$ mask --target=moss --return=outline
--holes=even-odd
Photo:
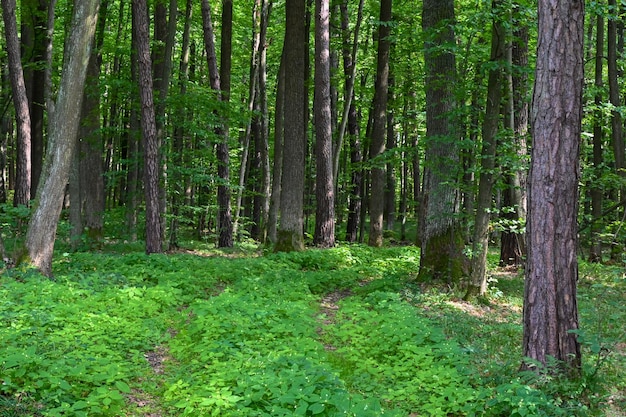
[[[469,269],[469,262],[467,258],[463,253],[463,234],[459,231],[451,231],[449,230],[439,235],[431,238],[425,246],[422,251],[419,274],[418,279],[423,282],[435,280],[439,280],[454,284],[460,283],[462,279],[468,275]]]
[[[277,233],[277,238],[276,243],[274,249],[275,252],[285,252],[302,251],[305,249],[303,235],[292,231],[284,230],[279,230]]]

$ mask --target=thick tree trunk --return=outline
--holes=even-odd
[[[577,250],[577,220],[579,168],[579,147],[582,113],[584,9],[584,0],[539,0],[539,30],[535,84],[532,115],[533,142],[530,173],[528,225],[528,256],[525,282],[523,356],[544,365],[550,363],[550,358],[557,359],[568,372],[578,375],[581,363],[581,350],[575,332],[578,328],[576,289],[578,277]],[[523,368],[534,369],[534,364],[524,360]]]
[[[390,23],[392,18],[392,0],[381,0],[378,33],[378,47],[377,70],[373,108],[373,123],[370,141],[370,159],[374,159],[380,156],[385,150],[385,136],[387,124],[387,110],[389,67],[390,39],[391,29]],[[371,170],[371,182],[369,206],[370,222],[368,245],[376,247],[383,246],[383,224],[384,200],[386,176],[383,162],[377,162]]]
[[[425,140],[425,162],[421,206],[422,214],[420,219],[422,223],[420,271],[420,279],[444,279],[450,282],[458,282],[465,273],[466,266],[463,252],[464,238],[463,229],[459,221],[459,191],[456,185],[461,174],[454,168],[459,167],[459,140],[458,129],[454,122],[456,73],[455,54],[449,47],[455,43],[453,27],[443,22],[454,21],[454,0],[425,0],[423,4],[422,23],[427,40],[424,53],[425,58],[426,122],[427,134]]]
[[[31,197],[31,120],[23,69],[22,69],[16,19],[16,9],[15,0],[2,0],[1,4],[7,45],[6,47],[8,56],[9,74],[15,110],[17,130],[17,151],[15,189],[13,204],[29,206]]]
[[[159,188],[160,168],[159,147],[158,143],[153,92],[152,67],[150,53],[149,24],[146,0],[133,0],[133,21],[135,25],[139,87],[139,92],[141,104],[141,119],[144,160],[144,189],[146,205],[146,254],[163,252],[162,244],[160,208],[160,195]]]
[[[30,221],[25,243],[28,259],[44,274],[50,276],[52,272],[52,259],[57,227],[73,157],[80,118],[84,84],[90,53],[91,46],[95,31],[99,6],[99,0],[86,0],[77,3],[74,8],[70,37],[66,43],[65,58],[55,112],[50,122],[48,150],[42,178],[37,194],[34,212]]]
[[[306,140],[306,119],[305,110],[307,106],[305,82],[306,68],[306,49],[305,0],[286,0],[285,56],[285,105],[284,118],[285,124],[283,166],[281,184],[280,223],[277,233],[276,251],[291,251],[304,249],[303,229],[304,224],[303,213],[304,178]]]
[[[314,239],[314,244],[320,247],[326,248],[335,246],[335,196],[333,172],[332,135],[332,124],[330,78],[330,0],[316,0],[315,39],[315,62],[314,83],[315,87],[314,104],[315,131],[316,137],[316,213]]]

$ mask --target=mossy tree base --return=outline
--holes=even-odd
[[[469,270],[469,262],[463,251],[464,244],[462,234],[458,231],[454,232],[449,230],[439,235],[432,237],[423,243],[420,261],[420,268],[418,279],[423,282],[437,280],[446,282],[452,284],[459,284],[464,277],[468,276]]]
[[[277,238],[276,243],[274,249],[275,252],[285,252],[302,251],[305,249],[303,235],[299,233],[293,231],[283,230],[279,230],[277,233]]]

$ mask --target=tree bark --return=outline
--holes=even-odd
[[[220,179],[220,184],[218,184],[218,226],[219,230],[218,247],[233,247],[233,231],[231,215],[230,196],[229,151],[228,133],[222,120],[215,129],[215,132],[218,137],[217,154],[218,175]],[[218,100],[223,101],[222,90],[220,80],[220,74],[217,67],[217,59],[215,51],[214,33],[212,23],[210,6],[207,0],[203,0],[202,5],[203,27],[204,37],[211,87],[217,94]],[[230,47],[221,53],[230,53]],[[230,72],[230,59],[227,62]]]
[[[41,183],[37,192],[34,212],[30,221],[25,244],[28,258],[44,275],[52,276],[52,260],[57,227],[73,157],[80,118],[84,84],[86,75],[91,46],[96,28],[100,0],[87,0],[75,3],[72,21],[70,36],[66,44],[64,64],[54,115],[50,122],[48,150]]]
[[[13,95],[17,129],[17,155],[15,189],[13,202],[14,206],[22,205],[29,206],[31,197],[31,122],[29,104],[21,61],[16,19],[16,9],[15,0],[2,0],[1,4],[6,38],[10,82]]]
[[[579,164],[579,143],[581,135],[583,75],[584,0],[539,0],[538,17],[539,26],[535,88],[533,98],[532,121],[533,144],[531,156],[528,223],[528,256],[525,282],[523,356],[543,365],[550,363],[550,357],[560,361],[559,369],[549,369],[553,372],[564,369],[572,374],[579,374],[581,362],[581,350],[575,332],[578,328],[576,289],[578,275],[577,252],[577,223]],[[525,360],[522,368],[534,369],[534,364]]]
[[[315,62],[314,83],[315,87],[314,108],[316,143],[315,149],[316,153],[316,213],[314,239],[314,245],[324,248],[333,247],[335,243],[335,197],[333,171],[331,95],[330,86],[330,4],[329,0],[316,0],[315,18]]]
[[[139,87],[139,92],[141,104],[141,116],[142,138],[144,158],[144,189],[146,205],[146,254],[162,253],[162,235],[160,211],[160,195],[159,188],[160,168],[159,147],[158,143],[153,92],[152,66],[151,62],[148,14],[146,0],[133,0],[133,21],[135,26]]]
[[[277,233],[276,251],[296,251],[304,249],[303,228],[304,224],[303,213],[304,176],[306,141],[306,90],[305,86],[306,64],[306,27],[305,14],[306,4],[305,0],[286,0],[285,56],[285,107],[284,116],[285,124],[283,166],[281,182],[280,223]]]
[[[377,70],[373,108],[373,122],[370,140],[370,160],[374,160],[382,155],[385,150],[385,136],[387,124],[387,110],[389,67],[390,39],[391,29],[390,24],[392,17],[392,0],[381,0],[378,32],[378,47]],[[381,247],[383,243],[383,224],[384,200],[386,176],[383,162],[377,161],[371,171],[371,182],[369,206],[370,218],[370,226],[368,242],[368,246]]]
[[[285,69],[284,54],[283,52],[281,59],[277,82],[276,95],[274,132],[274,151],[272,179],[272,185],[269,214],[268,215],[268,239],[271,244],[275,244],[277,240],[277,234],[278,212],[280,204],[281,184],[283,157],[284,127],[284,108],[285,86],[284,73]]]
[[[458,129],[453,119],[455,110],[456,60],[454,52],[449,46],[456,42],[452,25],[442,23],[455,20],[454,0],[425,0],[423,4],[422,23],[426,38],[424,54],[425,64],[426,115],[425,160],[421,206],[422,214],[420,220],[422,224],[420,271],[420,279],[444,279],[450,282],[458,282],[466,272],[465,258],[462,251],[464,243],[463,231],[459,219],[459,191],[456,185],[461,174],[454,168],[459,167],[459,136]]]

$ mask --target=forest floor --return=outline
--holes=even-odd
[[[124,416],[133,417],[214,416],[554,416],[626,416],[625,276],[623,267],[581,264],[578,295],[583,353],[582,377],[574,379],[555,377],[550,372],[520,373],[521,356],[523,277],[518,271],[498,268],[491,258],[489,295],[475,303],[462,301],[462,290],[446,285],[415,282],[420,252],[414,247],[390,247],[377,250],[358,245],[288,254],[264,253],[253,245],[226,251],[193,247],[184,252],[146,256],[139,247],[113,245],[98,253],[62,253],[55,257],[54,282],[30,270],[6,270],[0,278],[0,345],[5,346],[0,362],[0,416]]]

